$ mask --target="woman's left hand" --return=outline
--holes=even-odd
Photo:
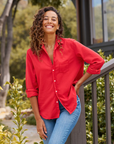
[[[77,95],[79,95],[79,89],[81,85],[78,84],[78,81],[74,87]]]
[[[78,81],[74,87],[77,94],[78,96],[79,94],[79,89],[83,82],[89,78],[92,74],[91,74],[87,72],[78,80]]]

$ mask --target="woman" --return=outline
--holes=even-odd
[[[104,60],[95,52],[76,41],[72,39],[68,38],[62,38],[63,29],[61,17],[57,10],[52,7],[46,7],[41,9],[40,9],[36,15],[31,28],[31,48],[27,51],[26,64],[26,90],[27,96],[30,100],[34,113],[36,121],[37,126],[37,130],[40,136],[43,140],[44,144],[64,144],[66,141],[70,133],[76,124],[79,118],[81,111],[81,106],[79,96],[78,98],[79,93],[79,89],[83,82],[87,79],[93,74],[100,74],[100,69],[104,63]],[[88,63],[90,64],[85,74],[83,75],[84,62]]]

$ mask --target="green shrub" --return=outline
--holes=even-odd
[[[27,124],[32,125],[36,125],[36,121],[34,116],[30,116],[32,117],[29,117],[25,120],[27,120]]]
[[[7,130],[4,130],[4,126],[2,125],[0,125],[0,144],[9,144],[11,141],[12,134]],[[12,142],[12,144],[13,144],[13,143]]]
[[[28,129],[24,129],[23,131],[23,127],[26,123],[27,122],[25,118],[23,118],[23,116],[25,113],[22,114],[21,112],[24,107],[25,104],[26,106],[26,101],[24,101],[25,96],[22,90],[22,88],[23,88],[21,84],[19,84],[19,81],[13,77],[13,81],[14,80],[12,84],[10,82],[6,82],[5,86],[7,84],[9,84],[10,88],[8,94],[9,92],[10,97],[9,101],[9,105],[15,110],[11,111],[13,112],[14,119],[14,123],[17,127],[18,128],[13,128],[14,132],[11,132],[8,128],[3,126],[4,125],[0,125],[0,144],[26,144],[28,141],[26,136],[23,136],[24,132]],[[43,144],[43,141],[41,140],[40,144]],[[0,89],[2,90],[1,86]],[[37,142],[34,143],[38,144]]]
[[[106,128],[105,111],[105,86],[104,77],[101,77],[96,81],[97,85],[97,109],[98,125],[98,142],[99,144],[103,144],[106,143]],[[88,85],[84,87],[85,100],[86,122],[86,132],[87,140],[87,144],[93,144],[93,129],[92,112],[92,91],[91,84],[88,84]],[[112,71],[109,73],[110,87],[110,99],[111,115],[111,138],[113,142],[114,140],[114,71]],[[99,49],[98,53],[102,56],[105,61],[106,62],[112,59],[112,56],[110,55],[107,57],[105,57],[103,52],[100,50]],[[89,65],[85,65],[84,69],[86,72],[86,70],[88,66]]]
[[[9,101],[9,102],[11,106],[14,110],[13,112],[12,110],[14,117],[14,122],[13,120],[14,124],[18,127],[16,128],[12,128],[14,129],[13,138],[14,140],[15,138],[15,143],[22,144],[24,144],[29,141],[25,139],[28,137],[23,136],[24,132],[28,129],[24,129],[23,131],[23,127],[26,123],[26,122],[25,118],[21,117],[21,112],[23,104],[23,101],[22,100],[24,96],[22,90],[22,86],[23,85],[19,84],[18,80],[13,77],[14,81],[12,84],[10,82],[6,82],[7,85],[8,83],[10,87],[9,92],[9,94],[11,98]]]
[[[22,95],[23,95],[21,100],[20,98],[20,102],[23,104],[21,104],[21,108],[22,110],[31,108],[30,100],[28,99],[25,91],[26,87],[25,86],[25,79],[16,79],[18,82],[22,87],[21,92],[22,90]],[[8,92],[7,97],[6,105],[12,107],[12,104],[11,106],[10,101],[11,97],[10,92]]]

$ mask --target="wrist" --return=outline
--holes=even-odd
[[[79,87],[83,84],[79,81],[76,83],[77,87]]]
[[[35,116],[36,121],[39,121],[41,118],[41,116],[37,116],[36,118]]]

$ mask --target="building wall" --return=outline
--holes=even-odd
[[[77,29],[78,33],[78,41],[79,41],[83,44],[89,47],[95,51],[97,52],[100,49],[105,52],[105,55],[108,55],[114,53],[114,8],[113,10],[114,5],[114,1],[111,1],[107,0],[107,2],[105,2],[102,0],[101,1],[101,3],[96,3],[96,1],[94,0],[72,0],[77,10],[77,21],[78,25]],[[110,36],[109,38],[110,34],[112,34],[111,37]]]

